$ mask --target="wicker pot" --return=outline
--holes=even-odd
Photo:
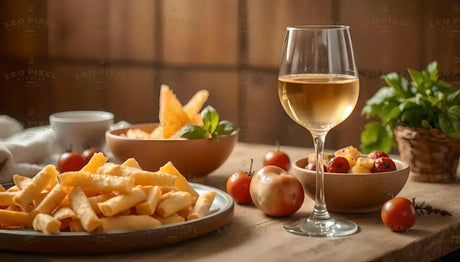
[[[452,139],[437,129],[417,128],[413,128],[398,126],[394,129],[394,134],[397,142],[401,159],[409,163],[411,167],[411,179],[416,181],[425,182],[429,182],[448,183],[455,182],[457,173],[457,167],[460,155],[460,141]]]

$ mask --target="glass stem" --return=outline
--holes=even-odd
[[[313,219],[326,220],[330,219],[330,216],[326,206],[324,188],[324,158],[323,160],[324,153],[324,149],[325,135],[314,135],[314,140],[316,156],[317,161],[316,172],[317,173],[316,180],[316,189],[315,204],[312,216]]]

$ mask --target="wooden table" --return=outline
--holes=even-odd
[[[235,205],[233,223],[209,234],[187,241],[158,249],[116,254],[89,256],[64,256],[23,254],[0,251],[1,261],[139,261],[268,261],[367,261],[371,260],[394,261],[430,261],[460,248],[460,179],[454,184],[440,184],[422,183],[409,181],[399,195],[410,199],[415,197],[439,208],[446,209],[452,213],[453,217],[427,216],[420,217],[408,233],[394,233],[382,224],[379,212],[367,214],[340,214],[332,213],[333,217],[350,219],[358,224],[360,230],[355,235],[339,238],[310,238],[287,233],[281,228],[284,222],[310,215],[314,203],[308,196],[300,211],[288,218],[269,218],[252,205]],[[224,190],[227,177],[237,169],[248,169],[250,157],[254,159],[255,168],[261,167],[261,160],[265,152],[274,148],[270,146],[239,143],[229,159],[217,170],[201,182]],[[287,152],[293,160],[304,157],[314,150],[291,147],[282,147],[283,151]]]

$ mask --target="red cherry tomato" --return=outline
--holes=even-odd
[[[87,164],[94,154],[99,152],[100,151],[96,148],[89,148],[85,150],[84,150],[82,154],[82,156],[84,160],[85,164]]]
[[[237,171],[230,176],[227,181],[226,186],[227,191],[232,197],[235,201],[237,203],[251,203],[252,201],[251,196],[249,190],[252,177],[247,174],[246,172],[242,171]]]
[[[61,154],[57,162],[57,168],[59,172],[77,171],[84,167],[85,163],[83,157],[79,154],[75,152],[67,152],[62,154]]]
[[[374,165],[371,170],[372,173],[387,172],[396,170],[396,166],[392,159],[391,159],[387,157],[381,157],[377,159],[376,159],[374,163]]]
[[[389,157],[385,152],[379,151],[378,150],[371,152],[368,156],[368,157],[373,159],[377,159],[381,157]]]
[[[339,156],[331,159],[329,163],[329,167],[327,168],[327,172],[338,173],[347,173],[350,167],[349,166],[348,160],[346,158]]]
[[[284,152],[277,150],[279,151],[270,151],[265,154],[263,161],[263,166],[276,166],[288,171],[290,167],[290,160],[287,154]]]
[[[381,218],[384,224],[392,230],[392,231],[401,232],[409,230],[409,228],[413,226],[416,221],[417,217],[416,209],[411,201],[405,198],[401,198],[397,197],[389,200],[382,205],[381,214]]]

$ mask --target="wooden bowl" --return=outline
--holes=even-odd
[[[160,140],[135,139],[119,136],[131,129],[137,128],[149,133],[159,124],[141,124],[129,127],[106,132],[106,141],[109,149],[118,162],[122,162],[129,158],[135,158],[143,169],[151,171],[156,171],[169,161],[185,176],[190,179],[207,176],[210,173],[222,165],[231,153],[238,139],[238,131],[230,135],[220,136],[217,140],[211,139],[202,139]]]
[[[397,170],[392,172],[372,173],[357,174],[341,173],[330,173],[326,172],[324,178],[326,204],[329,211],[345,213],[366,213],[378,211],[385,202],[394,197],[402,190],[408,179],[410,171],[409,164],[398,160],[394,160]],[[293,175],[296,176],[303,185],[306,193],[311,199],[315,200],[316,180],[316,171],[311,171],[304,168],[307,164],[307,159],[303,158],[294,163],[292,171]]]

